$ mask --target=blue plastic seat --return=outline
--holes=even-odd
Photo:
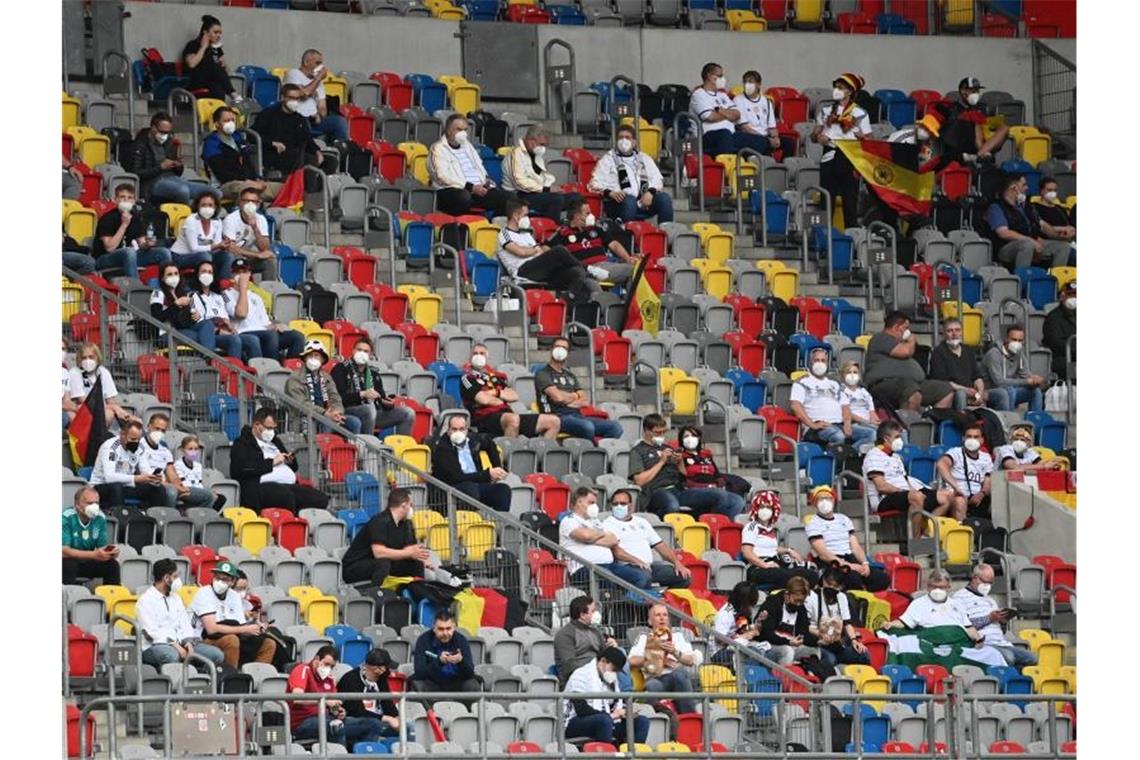
[[[739,403],[747,408],[755,414],[761,406],[766,405],[766,384],[762,380],[752,379],[747,379],[739,388]]]
[[[217,393],[207,397],[208,413],[210,421],[219,423],[223,432],[232,443],[240,435],[241,425],[238,400],[229,394]]]
[[[961,433],[951,420],[944,420],[938,424],[937,433],[937,439],[941,445],[949,447],[960,446],[962,442],[962,437]]]

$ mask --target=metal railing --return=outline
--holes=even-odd
[[[321,196],[323,219],[323,238],[325,251],[331,252],[331,202],[328,178],[321,169],[305,163],[302,168],[306,177],[311,173],[315,174],[321,189]]]
[[[367,238],[371,235],[371,220],[380,216],[385,217],[388,225],[388,244],[389,286],[395,290],[397,286],[397,269],[396,264],[397,252],[396,231],[398,222],[395,215],[390,209],[376,204],[370,204],[366,207],[365,216],[365,229],[366,247],[375,247],[368,244]]]
[[[696,155],[697,175],[696,179],[698,203],[698,210],[703,212],[705,208],[703,159],[703,136],[700,117],[692,111],[681,111],[674,115],[672,130],[674,145],[673,155],[674,159],[673,179],[674,183],[674,197],[681,198],[681,178],[684,172],[684,159],[686,155]],[[696,132],[694,139],[687,135],[681,135],[679,129],[680,121],[682,117],[689,119],[695,127]],[[695,138],[695,152],[691,149]]]
[[[951,301],[957,301],[957,319],[964,320],[964,306],[962,293],[963,287],[963,270],[960,263],[953,263],[941,261],[933,266],[932,303],[933,335],[936,341],[940,334],[941,304]],[[954,275],[953,291],[949,288],[943,289],[939,281],[939,276],[944,269],[949,269]],[[957,294],[952,297],[952,292]]]
[[[706,395],[702,397],[698,406],[699,414],[699,422],[702,428],[707,424],[705,416],[706,410],[706,405],[714,406],[720,409],[723,415],[723,428],[725,451],[725,461],[724,472],[731,474],[732,470],[732,451],[731,428],[731,420],[728,407],[718,399]]]
[[[501,332],[505,330],[503,304],[503,291],[507,291],[519,301],[519,319],[522,331],[523,366],[530,368],[529,358],[530,327],[528,303],[525,290],[514,282],[508,277],[504,276],[500,280],[496,293],[496,325]]]
[[[831,195],[823,186],[811,185],[801,189],[797,199],[797,214],[801,227],[801,271],[807,273],[809,238],[813,233],[815,225],[807,221],[808,192],[817,191],[823,197],[825,218],[822,225],[826,234],[827,256],[828,284],[833,284],[832,217],[833,213]]]
[[[1074,151],[1077,127],[1076,64],[1035,38],[1031,42],[1032,56],[1033,93],[1034,112],[1032,122],[1057,137],[1063,137],[1072,142]]]
[[[629,77],[619,74],[610,79],[610,98],[611,144],[616,146],[616,133],[621,119],[627,116],[632,115],[635,135],[640,145],[640,105],[639,94],[636,81]],[[632,114],[630,114],[624,102],[619,103],[617,97],[617,83],[624,83],[628,85],[632,95]]]
[[[766,181],[763,161],[764,157],[760,152],[750,148],[743,148],[736,153],[736,186],[735,190],[736,200],[736,233],[739,237],[743,232],[743,190],[752,183],[746,182],[742,168],[747,156],[755,156],[758,160],[757,172],[760,178],[760,218],[762,241],[762,246],[767,249],[766,200]],[[750,192],[755,189],[749,187]],[[755,218],[752,224],[756,224]],[[748,175],[751,180],[752,175]]]
[[[871,551],[871,512],[866,478],[860,473],[849,470],[842,470],[838,476],[839,488],[836,496],[841,502],[844,498],[843,485],[846,478],[850,478],[860,483],[861,498],[863,507],[863,547],[865,554]],[[909,531],[909,524],[906,529]]]
[[[167,112],[172,119],[176,130],[180,127],[188,127],[191,138],[193,169],[197,172],[199,168],[199,129],[198,100],[196,96],[188,90],[176,87],[170,90],[167,100]],[[189,125],[180,118],[175,109],[176,103],[186,103],[190,104],[191,111]]]
[[[461,253],[451,246],[440,241],[433,244],[429,252],[429,259],[434,260],[435,251],[440,250],[450,254],[454,261],[454,275],[455,311],[455,325],[458,329],[462,330],[462,305],[464,286],[464,280],[463,275],[464,267],[460,260]]]
[[[113,59],[122,61],[125,69],[125,75],[128,118],[129,130],[133,138],[135,130],[135,112],[134,103],[135,95],[133,70],[131,61],[124,53],[117,51],[108,51],[103,55],[101,63],[103,83],[103,97],[124,92],[119,88],[108,88],[108,81],[115,81],[121,77],[113,77],[109,75],[108,62]],[[66,65],[64,74],[66,77]]]
[[[873,289],[872,291],[873,273],[876,266],[889,263],[891,271],[891,306],[892,310],[897,308],[898,298],[898,281],[897,234],[893,227],[881,221],[873,221],[866,227],[866,236],[863,243],[866,247],[868,267],[868,289],[869,295],[868,308],[872,308]],[[873,263],[870,258],[870,254],[875,231],[882,231],[890,243],[890,257],[889,262],[885,260],[885,251],[876,251],[877,257]],[[885,291],[885,283],[881,277],[880,282],[880,288]]]
[[[766,460],[769,473],[775,466],[775,452],[778,441],[783,441],[790,446],[794,471],[793,477],[795,496],[795,511],[797,518],[802,518],[802,497],[800,464],[797,440],[786,435],[773,432],[769,437],[766,443]]]
[[[568,335],[585,335],[587,342],[588,362],[587,360],[588,376],[589,403],[593,405],[597,404],[597,389],[596,385],[597,363],[593,333],[591,328],[579,321],[567,321],[564,326],[564,332]],[[573,343],[570,348],[574,348]]]
[[[561,100],[561,93],[559,89],[564,82],[568,83],[569,95],[570,134],[576,135],[578,130],[576,115],[576,76],[575,55],[573,47],[567,42],[559,38],[553,38],[547,42],[543,49],[543,66],[547,87],[547,97],[545,107],[545,115],[548,120],[552,119],[552,101],[556,97]],[[565,66],[556,66],[551,63],[551,51],[555,46],[565,50],[569,57],[569,63]]]

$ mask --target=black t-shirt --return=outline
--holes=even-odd
[[[1049,205],[1041,203],[1032,203],[1033,210],[1037,213],[1038,219],[1054,227],[1063,227],[1072,224],[1068,212],[1064,207],[1057,205]]]
[[[214,83],[228,76],[219,62],[224,53],[222,48],[214,48],[209,45],[197,67],[191,69],[186,62],[187,56],[196,54],[200,48],[201,41],[200,37],[191,40],[186,44],[182,52],[181,61],[183,71],[188,73],[190,84],[190,89],[208,88]]]
[[[107,252],[104,247],[102,241],[102,237],[114,235],[121,223],[121,212],[116,208],[103,215],[98,221],[92,243],[92,255],[97,257]],[[119,244],[120,248],[129,246],[131,242],[145,236],[147,223],[150,216],[147,212],[137,206],[125,234]]]
[[[972,387],[975,380],[981,378],[981,374],[974,351],[970,346],[961,345],[961,356],[956,356],[945,342],[941,342],[931,351],[929,379],[947,381],[966,387]]]
[[[342,563],[346,565],[373,558],[371,544],[380,544],[390,549],[401,549],[416,543],[414,529],[411,520],[404,520],[398,526],[392,517],[390,510],[385,510],[371,520],[358,532],[342,559]]]
[[[377,718],[381,716],[398,716],[398,710],[394,702],[390,700],[373,700],[360,701],[346,700],[344,706],[346,713],[350,717]],[[359,667],[344,674],[337,683],[337,693],[362,693],[370,691],[385,692],[389,690],[385,677],[380,685],[365,680],[362,676]]]

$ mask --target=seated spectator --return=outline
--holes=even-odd
[[[849,597],[844,590],[846,571],[833,567],[826,570],[823,574],[819,588],[810,594],[805,605],[809,619],[809,631],[818,638],[821,661],[833,667],[838,664],[870,664],[869,654],[854,626]]]
[[[1011,324],[1005,327],[1005,337],[1003,342],[994,344],[983,356],[983,364],[990,390],[990,399],[996,402],[998,397],[1004,397],[1000,403],[995,403],[996,408],[1014,410],[1022,403],[1027,403],[1030,411],[1039,411],[1043,409],[1043,389],[1047,383],[1046,379],[1029,371],[1029,356],[1025,346],[1025,332],[1023,327],[1017,324]]]
[[[991,402],[998,402],[998,406],[990,405],[995,409],[1000,409],[1000,403],[1005,397],[992,398],[986,389],[977,355],[973,348],[963,343],[963,326],[959,319],[953,318],[943,323],[943,332],[944,340],[931,351],[928,376],[932,380],[940,380],[949,383],[954,392],[954,409],[961,411],[971,407],[983,406]]]
[[[851,438],[856,441],[858,446],[873,443],[877,431],[878,420],[873,399],[870,393],[861,383],[862,378],[859,363],[847,360],[840,368],[839,374],[843,382],[840,403],[846,402],[849,412],[852,433]]]
[[[414,672],[412,678],[413,690],[420,693],[437,692],[481,692],[484,686],[473,670],[475,665],[466,635],[458,631],[454,615],[448,610],[439,610],[432,627],[421,634],[414,644],[413,653]]]
[[[719,489],[739,498],[739,509],[736,508],[737,500],[728,498],[729,510],[733,512],[733,517],[743,511],[745,504],[744,496],[751,492],[751,484],[745,479],[730,473],[720,473],[711,450],[704,448],[703,432],[697,426],[686,426],[679,429],[678,440],[681,445],[681,467],[684,472],[686,489]]]
[[[102,351],[96,343],[86,342],[80,345],[76,353],[76,366],[69,370],[69,391],[71,399],[77,407],[82,405],[98,381],[102,390],[106,424],[110,426],[117,420],[121,423],[132,419],[132,415],[121,406],[116,386],[111,374],[103,364]]]
[[[973,567],[969,584],[951,595],[950,599],[960,607],[973,627],[983,638],[986,645],[995,648],[1009,666],[1016,667],[1020,671],[1023,667],[1037,665],[1038,657],[1029,649],[1016,646],[1005,637],[1001,626],[1009,623],[1010,618],[1008,614],[990,595],[995,574],[993,567],[985,563],[981,563]]]
[[[356,534],[342,558],[342,575],[346,584],[368,583],[378,587],[390,576],[422,578],[431,556],[426,547],[417,542],[411,517],[414,511],[411,494],[407,489],[395,488],[389,492],[386,509],[372,518]]]
[[[766,140],[762,150],[754,147],[766,156],[778,149],[782,149],[782,156],[787,157],[794,156],[795,142],[791,138],[780,138],[775,105],[771,98],[763,94],[761,74],[754,70],[748,70],[743,75],[743,91],[734,98],[733,103],[734,108],[741,116],[735,123],[735,129],[737,133],[762,137]]]
[[[613,420],[599,416],[592,412],[589,416],[582,414],[582,409],[590,405],[589,394],[582,389],[574,373],[567,365],[571,343],[566,337],[560,336],[553,340],[549,362],[534,374],[534,384],[541,412],[558,417],[561,423],[559,431],[570,436],[592,440],[604,438],[619,438],[623,435],[621,425]]]
[[[139,448],[142,435],[142,423],[133,418],[122,423],[120,433],[117,437],[109,438],[100,445],[89,482],[99,494],[99,502],[110,507],[124,506],[126,499],[137,499],[144,507],[155,506],[175,507],[174,495],[164,488],[162,472],[155,473],[153,468],[144,472],[140,469],[143,451]]]
[[[62,160],[62,199],[78,200],[82,194],[83,184],[83,175],[65,155]]]
[[[239,334],[229,318],[227,307],[227,297],[223,293],[220,286],[221,278],[216,278],[214,264],[210,261],[205,261],[197,267],[195,277],[187,283],[192,301],[192,309],[202,316],[202,320],[212,322],[215,331],[214,340],[217,351],[227,356],[241,359],[247,362],[249,358],[261,356],[261,343],[255,333]]]
[[[146,433],[140,441],[138,470],[143,473],[151,473],[162,477],[164,481],[163,486],[167,493],[167,502],[175,502],[175,506],[185,509],[214,506],[216,499],[213,493],[207,489],[199,487],[191,487],[182,481],[174,464],[174,457],[164,439],[170,423],[169,417],[163,411],[152,414],[148,422]]]
[[[62,572],[64,585],[75,585],[80,578],[100,578],[103,585],[118,585],[120,581],[120,567],[117,561],[119,548],[110,541],[107,522],[100,508],[100,495],[95,488],[85,486],[78,489],[74,496],[74,506],[62,512]]]
[[[767,616],[767,612],[758,611],[759,591],[751,581],[741,581],[733,587],[726,601],[717,612],[712,625],[714,633],[727,638],[738,645],[755,649],[759,653],[767,652],[772,646],[768,641],[760,639],[761,632],[759,622]],[[735,671],[735,651],[733,647],[718,638],[716,643],[720,646],[709,662],[729,667]]]
[[[988,139],[984,137],[983,127],[987,119],[985,107],[980,104],[981,90],[985,89],[976,77],[965,77],[958,83],[958,100],[948,106],[938,108],[944,117],[941,135],[946,160],[973,163],[979,159],[993,161],[993,155],[1004,143],[1009,133],[1009,127],[1003,124],[997,127]]]
[[[148,207],[137,206],[134,186],[126,182],[115,187],[116,209],[107,212],[99,218],[92,241],[92,254],[96,261],[96,268],[100,273],[115,270],[128,277],[137,278],[139,266],[160,265],[172,260],[169,249],[159,246],[153,232],[156,228],[154,212]]]
[[[249,185],[240,191],[237,207],[226,216],[222,224],[222,239],[230,243],[227,251],[235,257],[244,259],[250,271],[259,274],[265,279],[278,279],[277,255],[272,246],[268,231],[268,223],[264,214],[260,212],[261,202],[261,194],[255,186]],[[233,265],[232,260],[230,264],[232,272]]]
[[[497,215],[507,214],[505,206],[507,200],[513,198],[511,194],[500,188],[489,178],[478,151],[468,137],[468,120],[462,114],[450,114],[444,124],[444,135],[430,147],[428,166],[432,185],[436,190],[436,205],[439,212],[456,216],[472,213],[475,208],[491,210]]]
[[[1024,175],[1010,174],[1004,178],[999,192],[985,212],[985,222],[990,230],[995,258],[1012,272],[1018,268],[1036,265],[1047,268],[1067,265],[1072,251],[1070,240],[1048,239],[1044,237],[1037,215],[1032,206],[1026,203],[1028,186]]]
[[[804,557],[794,549],[780,545],[777,525],[782,509],[779,493],[774,490],[761,490],[754,495],[750,503],[749,520],[745,525],[741,535],[741,556],[747,564],[746,576],[750,584],[772,588],[784,588],[789,578],[797,576],[803,577],[813,584],[819,579],[816,570],[808,565]]]
[[[922,537],[926,520],[920,512],[926,511],[936,515],[952,514],[961,520],[966,514],[966,502],[949,489],[936,489],[907,475],[905,465],[899,453],[905,445],[902,426],[893,419],[879,424],[875,447],[868,451],[864,458],[862,472],[867,484],[868,498],[872,512],[881,515],[904,512],[909,514],[912,538]]]
[[[283,180],[296,171],[307,165],[317,167],[327,174],[336,172],[335,159],[331,156],[325,157],[313,138],[309,120],[299,113],[304,95],[302,88],[295,84],[286,83],[281,86],[278,103],[259,112],[254,120],[253,128],[262,138],[263,171],[267,179]],[[305,183],[309,187],[309,178]]]
[[[516,391],[508,387],[506,380],[499,375],[486,371],[487,350],[485,345],[477,344],[472,348],[471,369],[460,381],[460,390],[464,406],[470,414],[472,426],[481,433],[493,437],[504,436],[513,438],[519,436],[534,437],[539,434],[555,440],[561,427],[559,418],[551,414],[519,414],[512,411],[509,405],[518,402],[519,397]]]
[[[575,670],[598,656],[606,647],[617,647],[616,640],[602,629],[602,614],[597,605],[590,595],[582,594],[571,599],[568,611],[569,620],[558,628],[554,636],[554,643],[555,666],[560,689],[564,688],[566,681]]]
[[[446,435],[439,436],[432,448],[432,475],[472,498],[498,511],[505,512],[509,510],[511,501],[511,487],[502,481],[510,474],[503,467],[498,447],[486,435],[468,430],[468,421],[463,415],[454,414],[449,417]],[[481,456],[486,453],[490,467],[484,467]]]
[[[216,347],[216,329],[213,321],[197,310],[194,303],[189,285],[182,280],[179,265],[169,262],[162,265],[160,269],[158,287],[153,290],[150,299],[150,312],[152,317],[171,326],[175,330],[187,336],[205,348],[213,351]],[[165,347],[167,330],[160,328],[157,343]]]
[[[673,199],[665,190],[662,175],[653,158],[639,150],[636,140],[636,129],[628,124],[617,127],[615,149],[607,152],[598,160],[588,186],[589,191],[603,194],[603,212],[607,218],[624,222],[648,219],[656,215],[658,225],[674,220]]]
[[[61,340],[62,346],[62,364],[61,368],[62,378],[61,397],[62,425],[65,430],[74,419],[79,406],[71,397],[71,369],[68,364],[68,352],[66,340]]]
[[[238,103],[242,101],[241,93],[235,93],[229,78],[229,72],[226,65],[222,45],[222,27],[219,19],[211,15],[203,15],[201,28],[197,37],[189,41],[184,47],[182,54],[183,72],[189,75],[189,84],[188,89],[192,91],[205,90],[205,94],[198,96],[224,100],[229,98],[231,102]]]
[[[344,405],[345,415],[359,421],[360,432],[371,435],[378,430],[395,427],[398,434],[410,435],[416,415],[411,408],[396,404],[396,398],[387,394],[378,373],[373,370],[370,364],[374,350],[370,338],[362,337],[355,342],[352,355],[344,358],[335,365],[330,374]]]
[[[588,487],[579,487],[574,491],[569,511],[559,522],[559,541],[561,547],[597,567],[608,571],[627,583],[643,589],[648,586],[645,574],[631,565],[616,562],[613,551],[619,542],[618,536],[604,529],[599,514],[596,493]],[[586,585],[589,575],[589,569],[574,558],[567,557],[567,567],[570,583],[576,585]]]
[[[613,691],[616,699],[569,699],[564,702],[565,736],[569,738],[587,738],[591,741],[607,742],[615,745],[627,742],[627,721],[624,704],[617,698],[618,673],[626,666],[626,655],[616,647],[607,647],[598,656],[574,670],[564,687],[567,695],[575,693],[596,693]],[[644,743],[648,737],[649,719],[643,715],[638,715],[633,719],[635,743]]]
[[[384,649],[374,648],[369,651],[362,665],[343,674],[337,683],[336,690],[341,693],[383,693],[391,691],[388,678],[398,665]],[[363,700],[344,700],[343,707],[348,718],[369,718],[378,719],[381,723],[379,737],[394,737],[399,736],[401,720],[396,702],[390,699],[365,699]],[[409,741],[415,740],[413,726],[407,725],[407,737]]]
[[[925,406],[948,408],[953,404],[954,398],[953,388],[947,382],[928,379],[921,365],[913,358],[917,345],[917,340],[910,330],[910,321],[903,312],[893,311],[885,314],[883,330],[873,336],[867,346],[865,362],[866,370],[864,380],[869,392],[892,406],[916,411]]]
[[[489,353],[486,345],[482,343],[474,343],[472,350],[472,354],[467,362],[465,362],[461,368],[465,373],[469,372],[473,369],[484,371],[505,384],[509,379],[506,373],[496,369],[489,364]]]
[[[233,256],[229,251],[234,245],[232,241],[223,238],[223,222],[217,217],[218,209],[218,201],[212,191],[205,191],[198,194],[191,203],[193,213],[185,219],[171,250],[174,263],[180,268],[195,267],[204,262],[211,261],[218,267],[221,279],[230,279]]]
[[[525,203],[512,198],[506,201],[504,211],[508,220],[498,236],[498,260],[514,281],[524,280],[558,290],[567,291],[573,303],[584,303],[601,290],[596,280],[592,279],[584,266],[566,249],[560,246],[541,245],[536,242]]]
[[[231,451],[230,477],[239,482],[242,505],[257,511],[263,506],[283,507],[295,513],[302,508],[326,509],[330,498],[316,488],[299,483],[296,474],[297,465],[295,455],[287,449],[277,433],[277,423],[274,410],[269,407],[261,407],[254,414],[252,424],[244,426]]]
[[[166,202],[189,204],[191,196],[191,184],[182,178],[184,165],[178,153],[178,147],[173,138],[173,121],[168,113],[161,111],[152,116],[149,127],[139,131],[131,145],[124,168],[138,176],[140,185],[139,195],[157,207]]]
[[[867,111],[855,103],[866,82],[861,76],[852,73],[843,73],[833,81],[833,101],[826,105],[820,104],[817,113],[817,124],[810,138],[823,147],[820,166],[820,185],[830,193],[833,207],[841,202],[845,228],[859,226],[858,202],[860,181],[853,164],[836,144],[841,141],[860,140],[871,136],[871,123]]]
[[[761,611],[767,613],[759,623],[760,631],[758,638],[769,643],[771,647],[765,655],[770,659],[785,666],[819,655],[818,637],[811,632],[808,614],[805,604],[811,588],[807,580],[800,577],[789,578],[784,590],[769,595],[761,607]]]
[[[1059,304],[1048,313],[1044,322],[1041,344],[1052,352],[1052,372],[1062,380],[1069,380],[1068,356],[1066,352],[1070,339],[1077,335],[1077,310],[1076,280],[1074,278],[1060,291]],[[1076,342],[1074,338],[1072,349],[1072,360],[1076,361]]]
[[[637,586],[648,587],[651,583],[668,588],[689,588],[692,576],[691,570],[682,563],[671,546],[660,537],[646,519],[635,513],[630,491],[620,490],[613,494],[610,503],[611,514],[602,524],[601,529],[618,537],[618,543],[612,549],[616,562],[638,570],[643,577]],[[661,561],[655,561],[654,550],[660,555]]]
[[[374,742],[380,738],[383,728],[383,722],[376,716],[349,716],[341,699],[326,699],[323,703],[324,715],[320,715],[323,706],[319,701],[290,701],[290,723],[292,736],[295,740],[308,741],[319,739],[320,725],[324,721],[326,742],[352,747],[358,742]],[[311,661],[297,664],[290,673],[288,681],[289,694],[335,694],[338,687],[331,674],[338,661],[337,649],[332,644],[319,647]]]
[[[194,637],[203,639],[223,652],[225,665],[235,669],[248,662],[272,663],[276,652],[276,642],[270,637],[266,636],[267,624],[263,622],[247,622],[242,598],[232,587],[240,573],[229,560],[222,560],[214,568],[211,584],[200,588],[193,597],[190,607],[194,629]]]
[[[281,360],[300,356],[304,349],[305,341],[303,334],[282,324],[271,321],[263,299],[250,288],[251,273],[250,264],[244,257],[238,256],[233,263],[234,280],[231,285],[223,294],[227,314],[231,321],[232,328],[236,330],[242,342],[243,353],[248,354],[247,358],[264,357]],[[259,343],[255,351],[252,341],[247,342],[246,335],[252,336]]]
[[[89,275],[96,271],[96,261],[91,255],[89,247],[82,245],[64,231],[62,235],[62,265],[80,275]]]
[[[281,189],[281,182],[267,182],[257,173],[255,152],[257,148],[248,141],[238,126],[236,110],[224,106],[216,109],[212,116],[214,130],[203,139],[201,154],[211,177],[220,187],[223,198],[236,198],[242,189],[251,187],[259,191],[261,198],[272,201]]]
[[[299,68],[289,69],[282,84],[297,86],[301,91],[296,113],[307,119],[312,133],[343,142],[348,139],[348,122],[338,113],[329,112],[323,83],[330,71],[324,66],[322,53],[314,49],[308,49],[303,53]]]
[[[566,225],[559,228],[549,241],[550,245],[564,247],[585,267],[588,273],[596,279],[618,284],[628,281],[638,260],[630,255],[614,230],[615,225],[609,224],[599,226],[588,202],[573,196],[565,207]],[[615,256],[621,261],[613,261],[608,254]]]
[[[330,420],[345,427],[353,434],[360,434],[361,422],[359,418],[346,415],[341,397],[331,376],[323,367],[329,362],[329,357],[323,343],[318,340],[310,340],[305,345],[300,357],[303,363],[285,382],[285,396],[300,406],[310,409],[317,417],[326,417]]]
[[[708,155],[733,154],[745,147],[767,154],[770,146],[766,136],[737,130],[736,126],[742,119],[742,114],[736,107],[731,96],[727,91],[727,83],[722,65],[711,62],[703,66],[701,72],[702,85],[692,91],[689,110],[696,114],[701,120],[703,152]]]
[[[153,585],[140,595],[136,604],[135,615],[143,634],[145,647],[142,654],[142,662],[160,670],[164,664],[183,662],[192,654],[204,657],[218,667],[222,665],[225,657],[221,649],[203,641],[196,634],[190,622],[190,616],[178,592],[184,583],[179,576],[178,567],[172,559],[164,557],[155,561],[152,567]]]
[[[703,658],[700,652],[694,650],[685,635],[671,627],[668,607],[663,604],[655,604],[650,607],[648,614],[649,633],[642,633],[629,651],[628,662],[630,667],[641,667],[645,678],[644,691],[648,693],[661,692],[686,692],[699,691],[699,683],[694,683],[694,673],[701,665]],[[697,712],[696,702],[690,699],[674,699],[675,712],[680,714]],[[665,653],[659,663],[648,653],[650,636],[657,640],[655,646]]]
[[[817,348],[811,351],[809,359],[810,374],[795,380],[792,386],[790,407],[805,430],[802,440],[819,443],[824,446],[841,445],[850,440],[855,447],[873,440],[865,425],[857,431],[852,426],[849,400],[843,393],[840,383],[827,377],[829,355],[827,349]]]
[[[1033,447],[1033,426],[1028,424],[1012,425],[1009,435],[1009,441],[1006,445],[997,447],[993,454],[994,465],[1006,470],[1030,471],[1063,469],[1064,465],[1063,460],[1059,458],[1045,460]]]
[[[990,519],[991,474],[994,469],[994,463],[990,454],[982,449],[985,442],[981,423],[971,423],[963,430],[962,445],[950,449],[940,457],[937,463],[937,470],[943,482],[953,490],[966,505],[966,515],[954,514],[956,519],[963,520],[966,516]]]
[[[201,443],[197,435],[190,434],[183,437],[179,446],[181,456],[174,460],[175,471],[183,486],[189,489],[191,496],[196,492],[204,492],[210,494],[212,502],[201,506],[209,506],[219,513],[225,505],[226,497],[221,494],[214,495],[205,485],[203,480],[202,449]]]
[[[1039,181],[1039,199],[1032,202],[1033,210],[1037,215],[1043,237],[1053,240],[1061,240],[1074,241],[1076,236],[1075,222],[1072,218],[1068,209],[1059,203],[1057,179],[1047,175]]]
[[[564,206],[571,199],[582,199],[576,194],[551,192],[557,178],[546,170],[544,157],[549,141],[549,132],[540,125],[531,125],[502,162],[503,190],[514,193],[540,216],[559,220]]]
[[[643,438],[630,451],[629,478],[642,490],[638,509],[651,511],[659,516],[680,511],[683,506],[695,514],[716,512],[733,519],[744,510],[744,500],[739,495],[720,488],[687,488],[683,452],[666,446],[665,437],[668,427],[664,417],[652,412],[643,419]]]
[[[832,566],[848,569],[845,585],[848,589],[865,589],[875,592],[887,589],[890,584],[890,578],[883,570],[871,567],[864,548],[856,535],[854,525],[847,515],[835,512],[835,495],[830,486],[819,486],[811,491],[810,498],[815,507],[816,513],[807,523],[806,534],[815,557],[816,564],[822,571]],[[793,578],[788,581],[789,586],[797,579]]]

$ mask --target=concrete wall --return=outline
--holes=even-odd
[[[1014,553],[1030,557],[1043,554],[1053,554],[1061,557],[1067,562],[1076,563],[1076,534],[1077,526],[1076,513],[1055,501],[1043,493],[1021,483],[1008,483],[1003,473],[995,473],[993,485],[991,510],[995,525],[1018,531],[1011,536],[1011,548]],[[1035,519],[1034,525],[1028,530],[1020,530],[1031,513]]]

